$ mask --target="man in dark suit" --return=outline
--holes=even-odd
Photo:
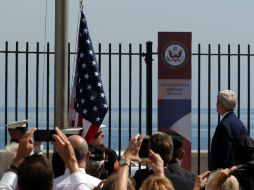
[[[217,96],[217,112],[221,115],[221,120],[217,126],[212,141],[211,147],[211,151],[210,170],[214,170],[218,168],[228,168],[232,166],[232,156],[231,154],[233,142],[237,140],[240,136],[248,134],[246,129],[244,125],[240,119],[235,115],[234,110],[236,106],[237,102],[236,96],[233,91],[229,90],[224,90],[219,92]]]
[[[185,153],[184,149],[183,148],[183,137],[180,135],[172,131],[168,133],[172,138],[173,142],[173,156],[172,158],[167,165],[167,169],[168,169],[170,173],[177,174],[186,178],[190,180],[193,184],[195,183],[196,175],[185,169],[181,167],[181,161]]]

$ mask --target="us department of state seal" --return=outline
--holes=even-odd
[[[187,51],[184,45],[178,42],[172,42],[168,44],[163,48],[162,54],[162,58],[165,65],[171,68],[177,69],[183,66],[187,61]]]

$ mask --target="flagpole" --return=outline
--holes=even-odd
[[[55,94],[54,99],[55,97],[54,106],[54,126],[61,128],[67,128],[68,126],[68,70],[68,0],[55,0]]]

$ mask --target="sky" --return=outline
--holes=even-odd
[[[125,44],[132,43],[143,43],[150,40],[157,44],[157,31],[179,31],[192,32],[193,38],[193,46],[199,43],[204,44],[212,43],[210,44],[244,44],[253,43],[254,26],[251,21],[254,16],[253,8],[254,6],[254,1],[248,0],[243,1],[233,0],[178,0],[176,1],[168,0],[85,0],[83,4],[89,27],[94,43],[111,43],[116,44],[121,43]],[[40,42],[44,43],[44,41],[54,42],[54,23],[55,1],[51,0],[1,0],[0,3],[0,48],[3,42],[8,41],[13,44],[15,41],[24,42]],[[78,16],[79,4],[79,0],[69,0],[69,41],[74,44],[77,31]],[[45,17],[46,19],[46,28],[45,25]],[[46,39],[45,36],[45,29],[46,31]]]
[[[192,32],[192,52],[196,53],[199,42],[204,47],[211,43],[212,51],[216,51],[217,44],[221,44],[222,52],[227,52],[227,45],[231,44],[232,53],[236,53],[238,43],[246,51],[248,43],[252,47],[254,43],[254,25],[253,21],[254,15],[254,0],[245,0],[241,1],[237,0],[84,0],[83,5],[88,24],[89,29],[95,48],[100,42],[103,47],[107,47],[108,43],[112,43],[112,49],[117,49],[119,43],[123,43],[123,49],[128,47],[129,43],[134,45],[143,44],[148,41],[153,41],[153,51],[156,52],[157,48],[157,44],[158,32]],[[25,49],[25,42],[30,42],[30,50],[36,46],[36,42],[40,42],[42,49],[47,41],[51,43],[51,51],[53,51],[55,31],[55,0],[0,0],[0,51],[5,50],[5,41],[9,41],[9,49],[15,50],[15,42],[18,41],[20,49]],[[79,12],[79,0],[69,0],[69,21],[68,25],[69,41],[73,51],[76,41]],[[0,88],[4,90],[4,54],[0,55]],[[15,102],[14,85],[9,85],[8,106],[14,107]],[[156,92],[157,94],[157,79],[153,81],[153,91],[154,95],[153,106],[155,109],[157,105]],[[212,94],[212,107],[214,108],[216,104],[216,99],[217,87],[214,87]],[[31,95],[29,101],[31,108],[35,106],[34,90],[30,90]],[[4,91],[0,89],[0,108],[4,108]],[[128,93],[122,93],[123,107],[128,104]],[[9,70],[13,71],[15,59],[9,57]],[[35,88],[35,80],[31,79],[36,72],[29,73],[30,79],[29,83]],[[232,83],[236,90],[237,78],[232,73]],[[206,91],[207,87],[207,82],[202,79],[203,85],[200,90]],[[193,105],[197,106],[197,94],[193,93]],[[24,100],[24,87],[20,87],[19,91],[22,97],[20,99]],[[202,99],[204,107],[207,107],[207,94]],[[193,81],[196,83],[197,76],[193,68]],[[38,101],[45,107],[45,99],[42,98]],[[245,88],[247,84],[246,77],[242,75]],[[9,76],[10,83],[14,84],[14,77]],[[117,97],[111,101],[116,101],[115,107],[118,107]],[[24,82],[24,77],[20,79],[20,84]],[[153,70],[155,79],[157,71]],[[119,88],[117,83],[116,83],[113,87]],[[0,118],[3,124],[3,114]],[[245,99],[242,104],[247,104]],[[24,106],[23,100],[20,107]],[[254,74],[251,80],[254,81]],[[133,105],[136,105],[133,99]],[[145,99],[143,105],[141,106],[145,106]],[[252,109],[254,104],[252,100]],[[113,83],[117,81],[113,79]],[[217,83],[214,79],[213,83]],[[35,60],[33,56],[31,59]]]
[[[147,40],[154,43],[154,50],[156,52],[158,32],[192,32],[192,40],[193,52],[197,52],[197,47],[199,42],[203,46],[210,44],[215,48],[220,42],[222,49],[227,47],[227,44],[231,44],[233,51],[239,43],[244,48],[249,44],[254,44],[254,24],[251,22],[254,17],[254,0],[246,0],[242,1],[236,0],[177,0],[178,1],[167,0],[85,0],[83,4],[91,36],[95,47],[99,43],[107,47],[107,43],[112,43],[113,48],[118,47],[118,43],[122,43],[124,47],[128,47],[129,42],[135,45],[140,43],[144,44]],[[36,42],[40,42],[42,48],[46,42],[54,43],[55,17],[55,0],[0,0],[0,50],[3,50],[5,46],[5,41],[8,41],[10,49],[15,47],[15,42],[19,41],[20,47],[24,49],[26,41],[30,42],[30,48],[35,47]],[[79,0],[69,0],[69,31],[69,39],[72,50],[75,46],[79,11]],[[2,79],[0,85],[4,85]]]

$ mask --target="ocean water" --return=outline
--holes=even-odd
[[[119,121],[119,112],[118,108],[114,108],[116,109],[112,109],[111,116],[111,132],[110,145],[112,149],[118,150],[120,144],[122,150],[126,148],[128,144],[130,136],[133,136],[139,132],[139,114],[138,109],[131,109],[131,122],[129,120],[129,109],[121,109],[121,121]],[[200,124],[200,142],[201,150],[208,150],[208,109],[201,109]],[[191,136],[192,150],[197,150],[198,146],[198,110],[194,108],[192,111]],[[5,117],[4,108],[0,108],[0,149],[3,149],[5,145],[5,140],[4,119]],[[218,116],[216,110],[212,108],[210,119],[210,137],[212,138],[215,129],[218,122]],[[38,120],[38,127],[42,129],[46,127],[46,109],[39,109]],[[36,111],[34,108],[30,108],[28,117],[29,121],[29,128],[36,127]],[[145,135],[146,127],[146,112],[143,108],[141,118],[141,133]],[[252,138],[254,135],[254,110],[251,110],[250,115],[250,132]],[[157,132],[157,109],[153,109],[153,132]],[[15,110],[12,108],[8,108],[8,122],[15,121]],[[241,109],[240,113],[240,117],[243,122],[247,127],[247,110]],[[53,124],[54,120],[53,115],[54,111],[52,107],[49,112],[49,128],[53,128]],[[104,141],[104,145],[109,145],[109,127],[104,129],[105,136]],[[21,108],[18,111],[18,116],[19,120],[25,119],[25,109]],[[103,124],[108,125],[108,114],[104,120]],[[119,131],[121,131],[121,141],[119,141]],[[131,124],[131,129],[129,129],[130,122]],[[9,136],[7,137],[9,142]],[[49,146],[52,148],[52,145]]]

